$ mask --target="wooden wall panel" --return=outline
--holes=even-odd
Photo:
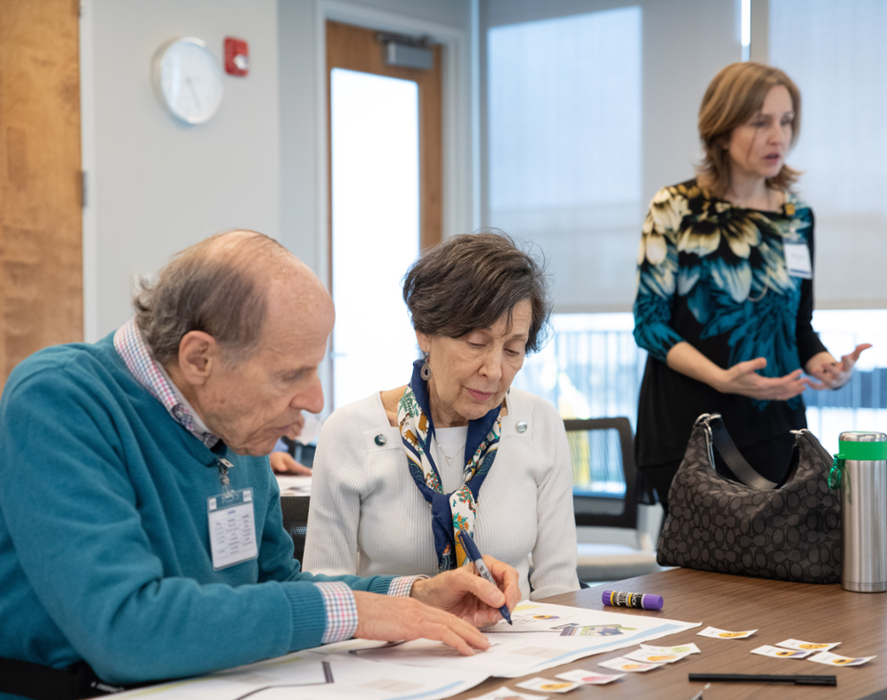
[[[0,5],[0,382],[4,382],[15,365],[40,347],[83,339],[81,169],[78,29],[78,3],[74,0],[1,0]]]

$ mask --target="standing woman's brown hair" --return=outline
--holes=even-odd
[[[723,196],[731,184],[731,165],[728,147],[730,136],[735,128],[748,122],[761,110],[767,95],[774,86],[783,85],[791,96],[793,109],[791,145],[797,140],[800,127],[801,95],[795,83],[780,69],[754,62],[743,62],[729,65],[719,72],[710,83],[700,106],[698,126],[705,153],[703,160],[698,170],[699,183],[718,196]],[[775,177],[766,179],[767,188],[788,190],[801,173],[784,164],[779,173]]]

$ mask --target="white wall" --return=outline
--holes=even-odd
[[[130,316],[130,293],[134,273],[154,273],[173,253],[219,230],[235,227],[253,228],[277,237],[279,231],[278,41],[275,0],[92,0],[85,5],[84,22],[89,22],[89,46],[83,46],[85,82],[91,93],[91,104],[84,104],[84,157],[88,171],[88,209],[84,229],[85,249],[92,260],[85,260],[87,339],[92,340],[116,328]],[[251,69],[248,78],[224,77],[225,96],[218,114],[207,124],[189,127],[175,120],[160,105],[152,90],[150,75],[152,57],[159,46],[170,38],[186,35],[202,38],[221,61],[225,35],[244,37],[250,42]]]
[[[452,36],[469,32],[471,0],[85,0],[81,28],[81,64],[84,164],[88,174],[88,204],[84,214],[85,338],[92,341],[115,329],[131,315],[131,285],[136,272],[152,274],[177,251],[217,231],[237,227],[252,228],[276,237],[324,277],[326,260],[323,229],[325,225],[326,125],[323,115],[323,43],[319,19],[332,12],[341,22],[353,15],[358,25],[378,18],[380,29],[402,23],[443,28]],[[203,38],[221,62],[224,36],[237,36],[249,42],[251,65],[248,77],[225,76],[225,94],[220,112],[207,124],[187,127],[168,115],[154,96],[150,79],[151,59],[159,46],[172,37],[187,35]],[[470,177],[449,179],[450,195],[471,203],[470,159],[470,103],[451,93],[446,99],[457,118],[449,117],[445,157]],[[450,72],[469,77],[467,40],[458,47],[463,58],[450,64]],[[451,206],[461,219],[470,221],[471,212]]]

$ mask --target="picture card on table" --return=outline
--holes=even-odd
[[[598,665],[625,672],[646,672],[660,667],[664,664],[653,664],[633,661],[624,657],[616,657],[616,658],[601,662]]]
[[[652,651],[648,651],[643,649],[640,649],[624,655],[625,658],[635,661],[640,661],[645,663],[662,664],[673,663],[679,661],[689,655],[689,652],[681,653],[676,653]]]
[[[856,666],[863,665],[877,656],[861,657],[844,657],[827,651],[818,653],[808,658],[808,660],[818,663],[835,666]]]
[[[740,639],[749,637],[759,630],[758,629],[743,631],[732,631],[711,627],[707,627],[699,632],[697,636],[703,636],[715,638],[734,639]]]
[[[615,674],[611,675],[607,674],[597,673],[580,669],[576,669],[571,671],[556,675],[556,678],[584,684],[607,684],[623,677],[626,674]]]
[[[640,644],[641,648],[647,651],[665,653],[692,654],[702,653],[695,643],[690,643],[688,644],[669,646],[656,646],[644,644]]]
[[[551,680],[541,677],[538,677],[516,684],[516,687],[529,690],[544,692],[564,693],[579,687],[584,684],[576,682],[569,682],[561,680]]]
[[[476,696],[470,700],[547,700],[547,696],[531,695],[518,692],[503,686],[503,687],[480,696]]]
[[[803,659],[813,653],[812,651],[804,651],[796,649],[788,649],[769,645],[765,645],[752,650],[751,653],[777,658],[784,658]]]
[[[829,651],[840,644],[840,642],[834,643],[813,643],[795,639],[788,639],[778,643],[776,646],[805,651]]]

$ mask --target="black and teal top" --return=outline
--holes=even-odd
[[[779,212],[743,208],[714,196],[693,180],[659,190],[653,199],[644,224],[638,259],[637,295],[634,306],[636,343],[650,352],[640,393],[635,454],[639,468],[679,460],[686,447],[694,422],[700,413],[720,413],[738,447],[748,447],[805,426],[805,405],[800,395],[787,401],[756,400],[733,394],[723,394],[666,366],[668,350],[680,341],[687,341],[723,369],[761,356],[768,360],[763,376],[780,377],[804,366],[813,355],[825,349],[811,325],[813,302],[812,280],[789,275],[783,250],[786,243],[806,244],[813,259],[814,216],[808,205],[790,192]]]

